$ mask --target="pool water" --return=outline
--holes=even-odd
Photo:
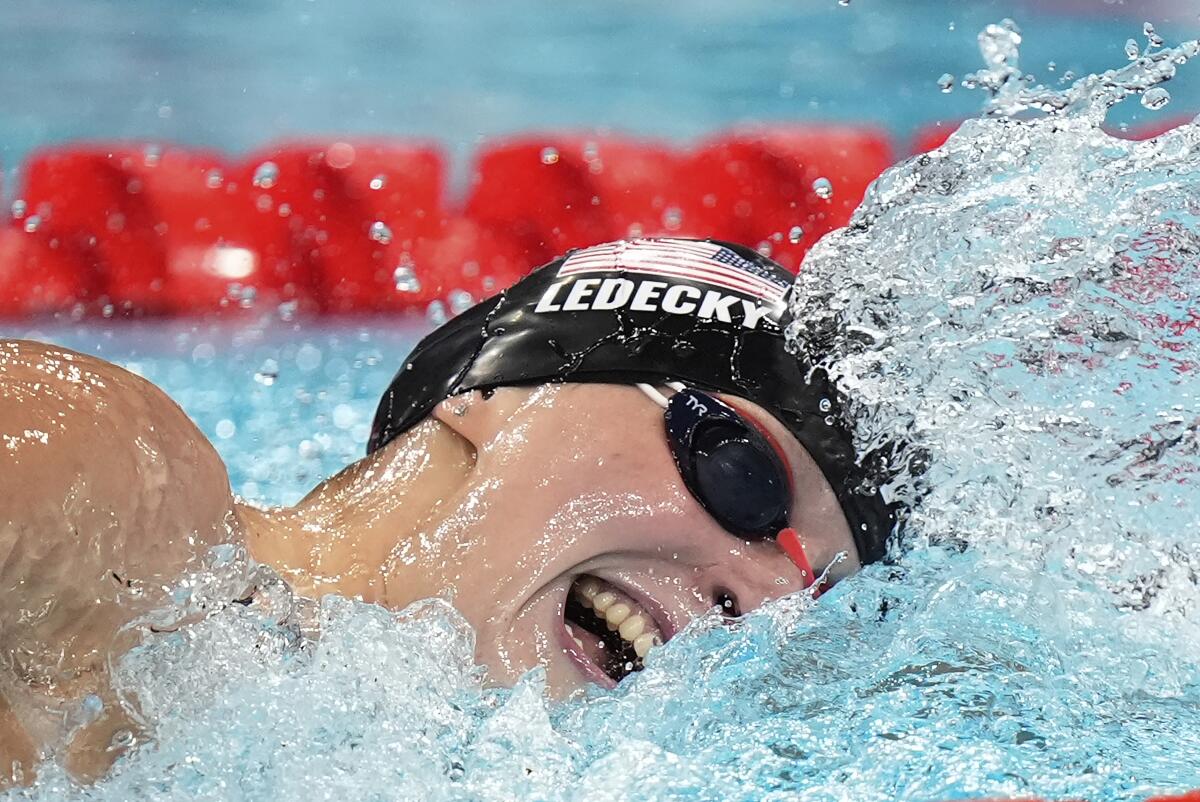
[[[148,139],[245,152],[273,138],[318,134],[432,137],[464,160],[480,140],[511,132],[602,127],[681,140],[746,120],[835,120],[882,125],[903,141],[921,124],[973,115],[978,99],[959,89],[944,95],[936,85],[943,73],[960,79],[979,64],[973,36],[987,23],[1012,16],[1028,29],[1024,66],[1047,81],[1099,71],[1124,57],[1123,46],[1149,19],[1171,40],[1200,34],[1200,14],[1191,0],[855,0],[844,7],[834,0],[800,2],[691,0],[581,0],[566,8],[546,0],[489,3],[460,0],[398,4],[381,0],[253,0],[237,3],[198,0],[182,5],[151,0],[61,0],[55,3],[8,4],[0,20],[0,162],[11,174],[33,147],[75,140]],[[1177,99],[1162,115],[1200,111],[1200,80],[1183,76],[1172,89]],[[1135,104],[1115,114],[1115,122],[1153,119],[1158,115]]]
[[[706,617],[651,655],[646,670],[616,688],[553,705],[542,698],[542,673],[533,670],[513,689],[489,688],[472,661],[472,635],[449,606],[433,600],[396,613],[330,596],[322,602],[322,640],[299,649],[292,632],[249,609],[230,608],[180,632],[151,639],[117,666],[120,686],[136,696],[154,734],[95,788],[74,788],[54,766],[45,766],[36,788],[0,799],[506,799],[923,800],[1008,796],[1126,800],[1200,787],[1200,514],[1199,327],[1200,259],[1200,123],[1146,144],[1111,139],[1096,126],[1113,88],[1141,86],[1200,51],[1195,43],[1144,66],[1055,95],[1028,90],[1000,58],[989,63],[995,106],[1031,118],[972,121],[939,152],[901,164],[882,178],[848,227],[813,248],[799,282],[797,348],[826,337],[825,363],[847,394],[863,447],[900,438],[905,470],[888,490],[917,504],[898,563],[871,567],[821,598],[789,597],[730,626]],[[125,327],[39,327],[36,334],[113,358],[161,384],[193,415],[227,460],[235,490],[252,499],[285,503],[362,451],[374,402],[423,325],[418,321],[298,325],[265,308],[258,321],[237,327],[139,322]],[[1011,30],[991,28],[988,52],[1015,54]],[[1051,119],[1021,109],[1053,100],[1067,108]]]

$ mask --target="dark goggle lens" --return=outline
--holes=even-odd
[[[723,526],[739,535],[756,539],[773,538],[788,522],[788,488],[777,458],[772,454],[763,452],[760,445],[751,441],[745,434],[720,431],[726,426],[708,427],[712,433],[704,432],[698,434],[695,446],[695,484],[706,505]]]
[[[748,540],[772,539],[788,525],[790,489],[785,467],[775,450],[758,431],[728,406],[702,393],[687,389],[673,397],[668,409],[667,427],[674,457],[686,486],[713,518],[730,532]]]

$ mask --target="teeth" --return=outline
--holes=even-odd
[[[658,639],[653,633],[645,633],[633,640],[633,647],[639,658],[644,658],[651,648],[658,645]]]
[[[592,605],[598,613],[602,613],[616,601],[617,597],[615,593],[604,591],[596,594],[592,599]]]
[[[632,615],[627,618],[619,625],[618,632],[623,639],[628,641],[633,642],[644,632],[646,624],[645,619],[640,615]]]
[[[632,612],[630,605],[619,602],[608,607],[605,612],[605,616],[610,630],[615,630]]]
[[[636,653],[639,663],[655,647],[661,645],[662,639],[653,619],[634,601],[622,593],[605,589],[605,583],[586,577],[579,581],[574,591],[577,599],[584,607],[592,609],[595,615],[605,621],[609,630],[617,632],[622,640]],[[573,630],[568,630],[571,637],[579,642]],[[626,670],[632,670],[636,666],[626,666]],[[599,645],[603,649],[605,645],[602,640]]]
[[[592,607],[594,597],[600,592],[600,588],[598,584],[591,580],[585,580],[580,583],[578,590],[578,594],[585,607]]]

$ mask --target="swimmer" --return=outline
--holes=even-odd
[[[58,756],[77,777],[97,777],[139,727],[109,685],[106,666],[131,646],[130,625],[168,603],[167,590],[223,544],[236,544],[308,599],[334,593],[395,609],[437,595],[450,600],[477,632],[477,658],[495,682],[510,683],[532,667],[544,665],[550,693],[560,697],[591,682],[610,688],[641,667],[648,654],[694,619],[716,608],[731,617],[798,590],[818,594],[886,553],[897,515],[854,450],[832,387],[784,349],[792,274],[750,249],[710,240],[657,239],[613,243],[571,252],[454,319],[424,339],[401,366],[378,407],[366,456],[325,481],[292,508],[261,509],[236,499],[217,453],[177,405],[147,381],[96,358],[29,341],[0,342],[0,780],[28,782],[37,761],[68,740]],[[230,588],[227,601],[252,602],[254,588]],[[80,719],[79,700],[90,694],[102,703]]]

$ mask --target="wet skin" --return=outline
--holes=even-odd
[[[687,491],[675,467],[663,431],[663,410],[633,386],[565,384],[471,393],[444,401],[422,424],[326,481],[294,507],[260,510],[234,500],[217,454],[176,405],[152,385],[100,360],[36,343],[0,342],[0,433],[21,435],[16,448],[0,443],[0,625],[0,639],[22,658],[0,669],[0,708],[0,765],[28,764],[53,735],[33,711],[91,692],[109,700],[103,665],[129,639],[115,639],[117,629],[163,600],[150,591],[191,568],[211,544],[243,541],[255,558],[276,568],[301,594],[345,594],[396,609],[430,596],[448,597],[477,631],[477,657],[497,682],[510,683],[534,665],[545,665],[550,690],[557,697],[603,677],[570,653],[563,614],[571,585],[582,574],[599,577],[638,601],[666,638],[728,596],[744,611],[807,585],[794,564],[771,542],[748,543],[725,532]],[[808,454],[775,418],[746,400],[729,399],[771,433],[783,449],[794,478],[793,520],[811,564],[837,580],[859,569],[849,530],[831,490]],[[68,762],[81,777],[98,774],[110,758],[99,747],[129,721],[113,712],[77,735]],[[33,617],[9,611],[38,609]]]

